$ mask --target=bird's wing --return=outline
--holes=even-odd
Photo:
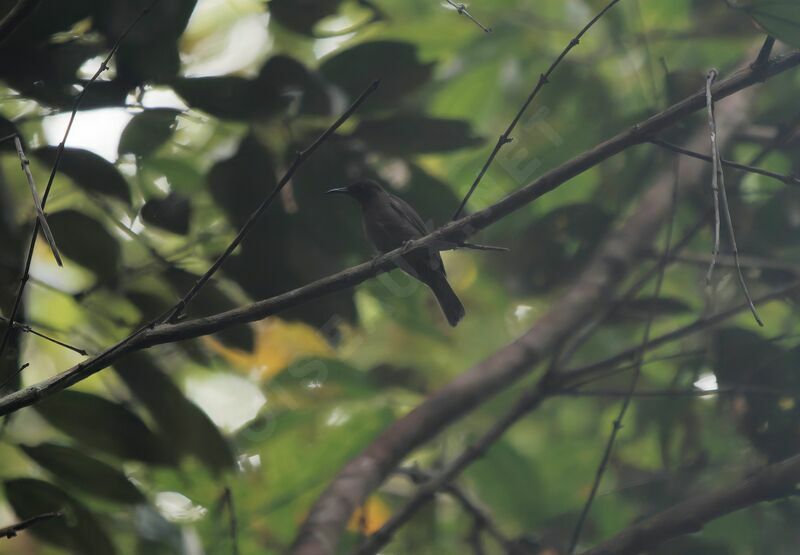
[[[406,221],[422,236],[427,235],[430,230],[419,215],[410,204],[400,198],[390,194],[390,206],[396,212]],[[441,270],[442,274],[446,276],[446,273],[440,253],[432,249],[428,249],[429,257],[428,263],[437,270]]]
[[[393,195],[389,194],[390,206],[399,216],[412,225],[415,230],[420,233],[421,236],[427,235],[429,231],[423,220],[410,204],[400,198]]]

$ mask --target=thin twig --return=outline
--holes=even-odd
[[[238,525],[232,492],[229,486],[225,486],[223,494],[223,501],[227,509],[229,517],[229,532],[231,543],[231,551],[232,555],[239,555],[238,538]]]
[[[26,156],[19,135],[14,135],[14,144],[20,161],[21,167],[26,177],[33,199],[39,225],[59,267],[63,267],[63,263],[53,235],[43,210],[43,206],[30,169],[30,162]]]
[[[486,531],[491,536],[503,547],[506,548],[513,542],[502,533],[489,515],[479,506],[475,503],[463,489],[454,484],[448,484],[441,490],[454,498],[468,514],[481,524],[481,529]],[[431,474],[424,471],[415,466],[411,467],[401,467],[395,470],[396,473],[403,475],[410,479],[416,485],[423,485],[433,478]]]
[[[63,516],[63,512],[48,512],[29,518],[7,527],[0,528],[0,536],[9,539],[17,536],[18,532],[22,531],[42,522]]]
[[[55,160],[44,192],[42,196],[41,209],[44,210],[47,201],[64,152],[66,142],[68,138],[78,110],[87,92],[91,86],[108,67],[108,63],[117,51],[122,42],[143,17],[150,12],[152,8],[159,0],[152,0],[140,13],[137,17],[123,32],[116,41],[106,57],[75,99],[63,137],[57,148]],[[10,323],[0,341],[0,359],[1,361],[20,308],[24,291],[28,280],[36,242],[40,226],[39,220],[36,219],[32,233],[23,272],[11,311],[8,317]]]
[[[800,185],[800,177],[792,174],[782,174],[753,166],[723,159],[720,160],[722,165],[735,169],[771,178],[787,185],[796,186]],[[713,164],[713,157],[709,156],[687,149],[681,147],[672,143],[656,138],[651,138],[647,140],[652,144],[677,153],[708,162]]]
[[[583,555],[632,555],[654,552],[655,548],[668,540],[687,534],[698,532],[707,523],[722,516],[761,502],[774,500],[797,494],[796,485],[800,479],[800,454],[783,461],[766,466],[743,480],[733,483],[729,481],[720,489],[708,491],[678,503],[663,511],[638,521],[618,534],[582,554]]]
[[[376,80],[372,82],[340,117],[327,129],[307,148],[297,153],[294,161],[275,187],[250,216],[231,243],[206,272],[196,282],[192,287],[168,314],[164,321],[172,323],[180,317],[186,307],[208,281],[219,269],[250,231],[252,227],[289,181],[300,166],[327,139],[336,132],[341,125],[350,118],[364,101],[378,88],[380,81]]]
[[[468,18],[474,23],[482,30],[486,33],[491,33],[492,29],[485,26],[481,23],[474,17],[470,13],[466,8],[465,4],[453,2],[452,0],[446,0],[449,5],[456,9],[457,13]]]
[[[87,351],[81,348],[76,347],[51,337],[43,333],[24,323],[18,321],[13,323],[13,326],[23,332],[32,334],[43,339],[65,348],[83,356],[88,356]],[[7,318],[0,316],[0,322],[7,324],[10,322]]]
[[[733,387],[717,388],[708,390],[696,389],[667,389],[636,391],[632,396],[638,398],[699,397],[718,395],[755,394],[760,395],[794,397],[794,395],[778,389],[754,386],[731,386]],[[630,391],[618,389],[607,389],[575,390],[570,388],[552,393],[552,396],[620,398],[627,396]]]
[[[719,147],[717,140],[717,130],[711,85],[717,77],[717,71],[713,68],[707,75],[706,94],[712,152],[713,170],[712,187],[714,191],[715,215],[715,245],[712,260],[707,275],[707,283],[710,284],[712,272],[720,249],[719,241],[720,227],[720,209],[719,202],[721,198],[721,207],[724,214],[725,220],[738,277],[741,288],[750,306],[751,313],[760,327],[764,325],[753,303],[739,260],[739,256],[731,214],[726,191]]]
[[[711,284],[712,276],[716,261],[720,251],[720,228],[721,230],[719,191],[719,178],[721,171],[719,168],[719,159],[718,150],[716,144],[716,127],[714,115],[713,97],[712,96],[711,87],[717,76],[717,70],[713,69],[707,74],[706,85],[706,102],[708,117],[708,122],[710,129],[710,136],[712,147],[712,185],[714,216],[714,242],[712,252],[712,257],[706,275],[706,281],[707,285]]]
[[[756,69],[765,65],[768,61],[775,43],[775,38],[771,36],[767,36],[758,54],[756,59],[751,66]]]
[[[523,393],[511,409],[476,441],[467,448],[439,474],[429,480],[419,488],[412,499],[390,517],[378,531],[371,535],[355,553],[357,555],[371,555],[378,552],[391,538],[397,530],[401,527],[422,507],[434,498],[437,491],[441,490],[468,466],[483,455],[507,430],[527,413],[535,409],[548,396],[544,382],[539,382],[536,386]]]
[[[583,526],[590,511],[609,461],[618,435],[622,427],[624,418],[630,405],[640,377],[644,355],[644,347],[649,343],[651,330],[655,315],[654,311],[649,314],[645,325],[641,344],[642,348],[636,358],[634,371],[625,397],[615,420],[612,425],[612,430],[607,442],[601,461],[597,469],[590,493],[582,510],[573,532],[568,551],[569,555],[574,553],[580,538]],[[678,160],[676,161],[675,178],[673,185],[671,202],[666,234],[664,253],[658,273],[654,290],[654,298],[658,299],[660,295],[672,245],[672,236],[677,205],[678,182],[680,173]]]
[[[456,221],[461,215],[466,205],[501,149],[506,144],[512,142],[511,134],[529,106],[544,86],[549,83],[549,78],[555,69],[571,50],[579,44],[581,39],[595,23],[603,17],[619,0],[612,0],[573,38],[559,55],[552,63],[545,73],[541,74],[537,83],[508,127],[500,137],[467,193],[451,219]]]

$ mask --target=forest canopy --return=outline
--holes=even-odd
[[[800,196],[800,3],[774,0],[485,0],[465,5],[447,0],[0,0],[0,554],[255,554],[392,553],[790,555],[799,543],[800,345],[796,306],[800,293]],[[415,232],[376,254],[365,237],[358,203],[328,191],[372,181],[395,198]],[[463,319],[444,316],[413,255],[437,261],[440,250],[448,283],[466,310]]]

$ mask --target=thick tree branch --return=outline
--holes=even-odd
[[[582,555],[633,555],[648,551],[673,538],[700,531],[705,524],[717,518],[761,502],[774,500],[796,493],[795,486],[800,480],[800,454],[781,462],[767,466],[753,476],[736,485],[727,485],[722,488],[680,503],[663,512],[646,519],[630,527],[611,539],[583,553]]]

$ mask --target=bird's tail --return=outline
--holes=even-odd
[[[451,287],[447,280],[446,276],[442,273],[436,272],[427,283],[433,292],[440,306],[450,325],[455,327],[465,314],[465,310],[461,302]]]

